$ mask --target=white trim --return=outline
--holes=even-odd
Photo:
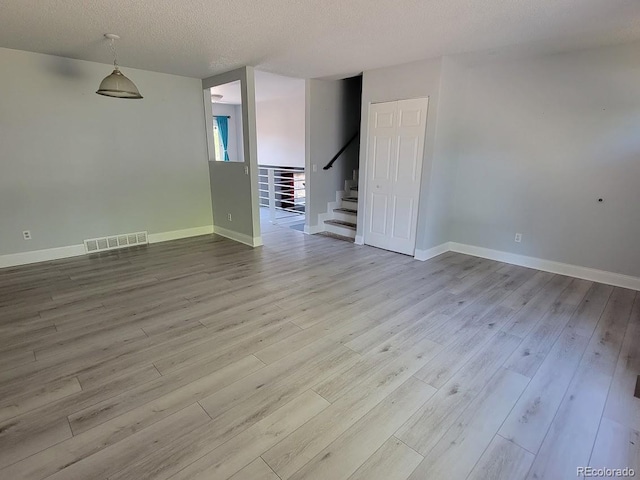
[[[11,254],[4,255],[0,255],[0,268],[10,267],[54,260],[101,252],[87,252],[84,244],[73,245]],[[148,243],[155,243],[202,235],[211,234],[213,231],[213,226],[205,226],[153,234],[147,234]]]
[[[22,265],[78,256],[86,254],[84,243],[83,244],[73,245],[61,247],[46,249],[10,254],[0,256],[0,268]]]
[[[356,236],[354,240],[354,243],[358,245],[364,245],[364,239],[363,235],[360,235],[356,234]]]
[[[450,251],[450,246],[448,241],[442,244],[425,250],[415,249],[415,253],[414,257],[416,260],[425,261],[447,252]]]
[[[640,278],[617,273],[600,270],[553,261],[475,246],[462,244],[453,242],[449,242],[449,250],[455,252],[466,254],[526,267],[549,272],[583,279],[619,287],[627,288],[640,291]]]
[[[263,245],[261,236],[254,237],[214,225],[213,228],[213,233],[249,246],[254,247],[258,247]]]
[[[196,227],[185,229],[171,231],[151,234],[148,234],[148,243],[157,243],[179,239],[203,235],[212,234],[213,232],[213,225],[207,225],[206,226]]]
[[[317,234],[325,231],[324,226],[324,222],[322,225],[318,225],[312,226],[305,225],[304,229],[304,233],[310,235],[312,235]]]
[[[305,224],[304,231],[305,234],[312,235],[320,233],[327,231],[326,225],[323,221],[330,219],[328,212],[318,213],[317,220],[317,225],[309,226]]]

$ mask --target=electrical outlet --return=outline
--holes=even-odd
[[[517,243],[521,243],[522,239],[522,234],[520,233],[516,233],[515,236],[515,242]]]
[[[317,172],[317,164],[313,164],[312,166],[312,170],[313,172]]]
[[[27,230],[25,231],[23,231],[23,236],[24,240],[30,240],[32,239],[31,232]]]
[[[232,216],[229,212],[228,215],[228,221],[232,221]]]
[[[249,170],[248,166],[246,166],[244,167],[245,175],[249,175]]]

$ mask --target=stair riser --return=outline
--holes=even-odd
[[[342,227],[338,225],[325,224],[325,231],[346,237],[354,239],[356,235],[356,231],[349,228]]]
[[[358,190],[356,190],[350,189],[349,194],[350,197],[356,197],[357,199],[358,195]]]
[[[357,202],[351,201],[342,200],[341,202],[341,206],[344,208],[353,209],[353,210],[357,210],[358,206]]]
[[[335,212],[335,210],[332,214],[332,219],[337,220],[344,221],[352,223],[357,223],[357,215],[343,212]]]

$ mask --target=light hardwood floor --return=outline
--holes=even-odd
[[[290,480],[576,479],[576,466],[640,468],[640,400],[632,396],[640,366],[640,297],[636,292],[449,252],[427,262],[322,236],[307,236],[287,228],[271,227],[264,232],[265,247],[253,249],[212,235],[103,255],[0,270],[0,479],[181,479]]]

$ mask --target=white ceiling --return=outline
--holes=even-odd
[[[305,94],[305,84],[304,80],[269,73],[261,71],[255,71],[255,93],[256,103],[265,102],[280,99],[296,97],[304,98]],[[215,100],[219,103],[238,105],[242,103],[240,81],[236,81],[214,87],[210,89],[212,94],[222,95],[223,99]]]
[[[108,32],[120,34],[119,49],[120,63],[124,66],[202,78],[245,65],[252,65],[271,72],[298,77],[346,76],[368,69],[449,54],[496,50],[511,46],[510,51],[545,53],[640,40],[640,0],[266,0],[1,0],[0,5],[0,46],[108,63],[111,55],[101,35]]]
[[[239,80],[238,81],[232,82],[214,87],[210,88],[213,103],[218,103],[236,105],[242,104],[241,84]],[[213,95],[220,95],[222,98],[213,98]]]

